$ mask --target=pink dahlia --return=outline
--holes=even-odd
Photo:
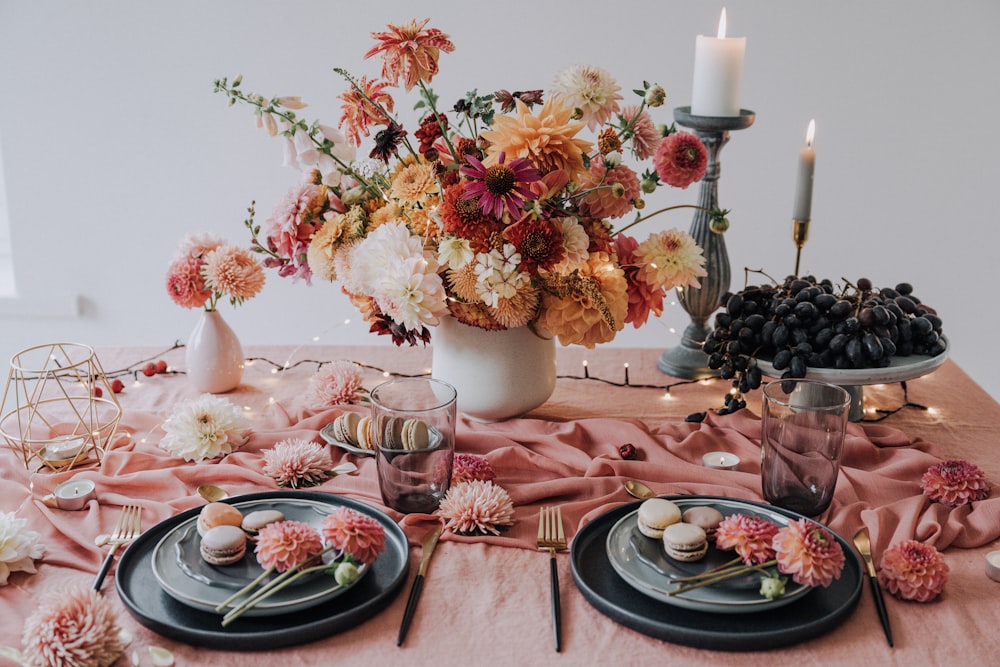
[[[166,285],[168,292],[172,300],[181,307],[190,309],[203,307],[212,295],[212,290],[206,287],[204,278],[201,273],[202,259],[189,257],[176,260],[168,268]]]
[[[460,168],[461,173],[469,179],[460,198],[477,200],[481,212],[501,220],[505,208],[515,220],[520,217],[524,206],[523,201],[533,199],[535,195],[527,185],[540,179],[542,175],[529,159],[522,157],[517,158],[505,165],[506,153],[501,152],[495,165],[487,167],[473,155],[466,155],[466,165]]]
[[[123,652],[124,648],[112,603],[109,599],[92,590],[81,588],[51,592],[25,622],[22,636],[23,656],[27,664],[33,667],[44,667],[70,665],[85,667],[105,667],[113,664]]]
[[[339,508],[324,518],[320,529],[325,542],[345,554],[349,554],[360,563],[372,563],[385,548],[385,532],[383,526],[374,518],[346,506]]]
[[[219,294],[228,296],[235,305],[247,299],[256,296],[264,286],[265,276],[262,266],[249,250],[232,244],[225,244],[206,254],[203,270],[207,286]]]
[[[639,111],[639,107],[635,105],[630,105],[623,108],[621,115],[625,123],[631,123],[632,141],[632,150],[637,159],[642,160],[648,159],[654,155],[663,138],[652,119],[646,111]]]
[[[307,403],[314,408],[325,408],[329,406],[354,403],[362,398],[364,391],[362,384],[361,369],[357,364],[348,360],[337,360],[321,367],[310,379],[309,385],[306,396]]]
[[[636,264],[635,252],[638,247],[638,240],[623,234],[618,234],[615,238],[615,250],[620,264],[624,270],[628,288],[628,313],[624,322],[631,323],[637,329],[646,323],[650,313],[657,317],[663,313],[663,302],[667,292],[661,287],[655,287],[639,277],[639,268]]]
[[[319,485],[329,477],[333,464],[328,448],[314,442],[299,438],[282,440],[272,448],[264,451],[264,472],[276,480],[279,485],[294,488]]]
[[[755,515],[733,514],[723,519],[716,530],[716,547],[721,550],[735,550],[746,565],[758,565],[775,558],[775,552],[772,546],[772,539],[778,531],[778,526],[763,518]]]
[[[924,494],[932,500],[949,506],[956,507],[975,501],[986,499],[990,493],[990,485],[983,470],[974,464],[963,460],[949,460],[931,466],[923,475],[921,483]]]
[[[694,135],[686,132],[675,132],[664,138],[660,143],[653,158],[654,168],[662,181],[672,186],[684,189],[693,183],[701,180],[705,173],[707,166],[707,152],[700,139]]]
[[[800,584],[813,587],[820,586],[826,587],[835,579],[839,578],[845,563],[845,556],[839,543],[833,535],[821,526],[805,519],[800,519],[779,530],[772,539],[772,545],[776,554],[778,570],[785,574],[791,574],[794,581]]]
[[[451,483],[455,485],[468,481],[478,480],[483,481],[489,481],[495,479],[496,475],[494,468],[486,458],[481,456],[464,453],[456,453],[454,456]]]
[[[701,287],[699,278],[707,275],[703,250],[688,233],[675,229],[652,234],[634,250],[634,258],[639,267],[637,279],[646,282],[653,288],[672,289],[679,286]]]
[[[935,547],[912,540],[907,540],[890,547],[883,555],[878,574],[879,583],[893,594],[902,599],[926,602],[936,598],[942,591],[947,581],[949,568],[940,552]]]
[[[388,30],[370,35],[378,42],[363,56],[367,58],[382,53],[382,77],[394,86],[401,78],[407,92],[420,82],[429,83],[438,71],[438,61],[441,50],[449,54],[455,48],[448,35],[435,28],[424,28],[430,19],[425,19],[421,22],[412,20],[403,25],[387,24]]]
[[[472,480],[453,485],[449,489],[440,504],[439,513],[446,521],[446,527],[456,533],[469,535],[491,533],[495,535],[499,534],[500,530],[513,524],[514,511],[513,504],[506,490],[490,481]]]
[[[635,201],[641,197],[641,189],[639,179],[631,168],[622,163],[610,169],[605,165],[603,156],[599,156],[590,162],[589,173],[580,180],[580,192],[586,192],[579,201],[579,208],[583,215],[595,218],[620,218],[633,210]]]
[[[267,525],[258,532],[255,552],[258,563],[266,570],[271,568],[280,573],[295,567],[321,552],[323,547],[319,532],[307,523],[297,521],[287,520]]]
[[[268,266],[280,266],[279,275],[285,277],[290,276],[304,278],[308,283],[311,276],[307,258],[311,238],[322,224],[321,212],[323,197],[319,186],[306,182],[290,189],[274,208],[267,221],[266,236],[269,249],[278,255],[279,259],[269,258],[264,263]]]

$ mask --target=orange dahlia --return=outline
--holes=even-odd
[[[777,525],[759,516],[742,514],[734,514],[724,518],[716,530],[716,547],[721,550],[735,550],[746,565],[758,565],[774,558],[774,550],[772,546],[772,540],[778,529]]]
[[[401,26],[387,24],[389,30],[374,33],[370,36],[378,42],[363,57],[367,59],[379,53],[382,53],[382,78],[395,86],[401,78],[406,91],[410,90],[419,82],[429,83],[438,72],[438,62],[440,51],[451,53],[455,48],[448,35],[435,28],[424,29],[430,19],[425,19],[419,23],[414,19]]]
[[[606,253],[591,253],[587,263],[579,270],[567,275],[549,276],[546,281],[541,310],[537,322],[540,327],[556,335],[562,345],[579,344],[592,349],[596,344],[610,341],[623,328],[628,309],[627,285],[623,270],[614,264]]]
[[[557,169],[563,169],[572,177],[585,172],[583,156],[594,148],[591,142],[576,137],[577,133],[585,127],[584,123],[572,120],[573,109],[562,106],[549,97],[535,117],[524,102],[516,100],[517,116],[496,116],[491,130],[483,132],[481,137],[490,143],[484,163],[488,166],[496,164],[502,152],[509,158],[529,158],[543,175]]]
[[[926,602],[935,598],[941,593],[948,579],[949,568],[942,555],[935,547],[912,540],[907,540],[891,547],[884,552],[878,575],[879,583],[892,594],[902,599]]]
[[[255,552],[258,563],[265,569],[273,569],[279,573],[284,572],[299,565],[322,551],[322,545],[319,532],[307,523],[297,521],[288,520],[266,525],[258,534]]]
[[[833,580],[839,578],[845,563],[845,556],[839,543],[831,533],[818,524],[805,519],[791,522],[777,532],[771,542],[776,554],[778,570],[785,574],[791,574],[794,581],[805,586],[829,586]]]
[[[603,156],[599,156],[590,162],[589,172],[583,176],[580,182],[580,192],[586,192],[579,201],[580,212],[585,215],[596,218],[620,218],[633,210],[635,200],[641,197],[641,191],[639,179],[631,168],[623,164],[610,168],[605,164]],[[616,184],[623,187],[615,189]]]

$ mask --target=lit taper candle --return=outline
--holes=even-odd
[[[814,172],[816,156],[815,149],[812,148],[815,132],[815,119],[809,122],[806,138],[806,146],[800,150],[799,155],[796,189],[792,216],[793,220],[807,221],[811,219],[811,208],[813,189]]]

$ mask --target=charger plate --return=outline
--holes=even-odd
[[[718,613],[681,607],[640,594],[617,574],[609,559],[606,546],[610,531],[625,516],[636,511],[642,501],[638,501],[623,505],[595,518],[578,532],[571,543],[571,565],[574,582],[590,604],[616,622],[649,636],[679,644],[717,650],[764,650],[798,643],[824,634],[841,624],[854,609],[860,596],[863,582],[862,563],[854,548],[838,535],[834,534],[845,555],[845,566],[841,576],[828,587],[815,589],[793,602],[777,608],[766,606],[758,613]],[[683,500],[687,504],[739,503],[754,513],[777,513],[792,519],[806,518],[798,514],[765,504],[714,496],[664,496],[673,501]]]
[[[222,501],[233,504],[255,501],[279,501],[298,499],[330,505],[331,509],[347,506],[374,518],[383,526],[386,535],[385,550],[370,567],[367,575],[341,595],[308,609],[271,616],[244,616],[223,629],[220,615],[179,602],[161,588],[153,572],[153,559],[157,544],[175,528],[199,514],[201,507],[192,508],[161,522],[145,532],[125,550],[118,564],[115,579],[119,595],[128,610],[142,625],[164,636],[193,645],[230,650],[257,650],[277,648],[310,642],[355,627],[387,606],[395,597],[405,582],[408,571],[408,543],[404,533],[394,521],[382,512],[357,500],[320,492],[280,491],[244,495]]]

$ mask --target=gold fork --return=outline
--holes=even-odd
[[[550,554],[550,569],[553,624],[556,652],[561,651],[561,610],[556,552],[566,548],[567,542],[562,523],[561,507],[550,508],[542,507],[540,512],[537,545],[540,550],[548,550]]]
[[[119,546],[126,544],[137,538],[141,531],[141,516],[142,506],[138,504],[128,504],[123,507],[117,526],[107,543],[112,545],[101,566],[94,583],[93,590],[99,591],[101,587]]]

